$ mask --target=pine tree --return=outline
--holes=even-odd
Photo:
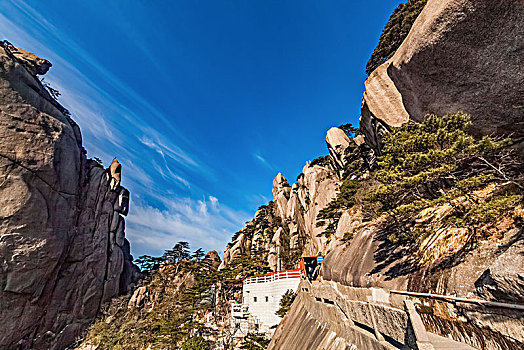
[[[176,262],[183,259],[189,259],[190,257],[189,243],[184,241],[179,241],[181,242],[176,243],[172,249],[168,250],[166,250],[163,256],[164,259],[172,263]]]
[[[296,293],[292,290],[288,289],[282,297],[281,301],[280,302],[280,308],[276,311],[276,315],[283,317],[285,316],[291,307],[292,304],[296,297]]]
[[[378,162],[378,168],[372,177],[380,186],[367,197],[367,202],[378,204],[378,213],[388,213],[389,230],[393,232],[390,236],[391,241],[413,241],[425,231],[416,224],[416,215],[423,209],[445,203],[454,204],[455,222],[471,227],[482,223],[480,212],[487,214],[487,207],[494,207],[485,218],[493,217],[514,205],[522,199],[521,171],[522,163],[516,151],[509,147],[513,142],[508,138],[497,139],[486,135],[478,140],[468,132],[471,124],[468,114],[457,113],[443,116],[428,115],[423,123],[408,122],[385,136],[382,154]],[[500,189],[488,201],[489,205],[474,195],[474,191],[485,187],[490,184],[498,185]],[[454,200],[460,197],[464,199],[458,204]]]
[[[191,258],[197,261],[201,261],[202,259],[205,255],[204,250],[201,248],[197,248],[199,249],[195,250],[191,256]]]

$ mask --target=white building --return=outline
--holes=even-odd
[[[280,308],[280,301],[287,290],[296,291],[300,282],[300,269],[270,273],[263,277],[255,277],[244,280],[243,289],[243,302],[241,306],[232,304],[232,327],[234,323],[237,329],[247,330],[265,334],[271,336],[276,330],[272,327],[278,325],[282,321],[280,317],[276,315],[276,311]]]

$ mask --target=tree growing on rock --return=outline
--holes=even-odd
[[[452,207],[452,213],[448,218],[448,223],[470,228],[474,236],[477,227],[488,222],[517,204],[523,197],[522,161],[516,150],[510,147],[513,143],[510,138],[496,138],[487,136],[477,139],[469,133],[470,117],[462,112],[439,117],[435,115],[428,115],[423,123],[408,122],[385,136],[382,154],[378,162],[378,168],[372,179],[378,183],[378,188],[367,197],[368,204],[374,204],[378,214],[386,213],[391,242],[413,242],[427,230],[417,219],[420,212],[427,208],[448,204]]]
[[[379,66],[390,58],[391,58],[407,36],[413,24],[427,2],[427,0],[409,0],[407,3],[401,4],[395,9],[384,29],[380,37],[379,42],[372,55],[366,65],[366,73],[369,75]]]
[[[168,250],[166,250],[163,256],[165,260],[173,263],[183,259],[188,259],[191,257],[189,247],[189,243],[184,241],[179,241],[181,242],[176,243],[172,249]]]

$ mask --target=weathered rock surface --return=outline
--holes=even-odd
[[[521,141],[524,137],[524,102],[524,75],[522,70],[524,53],[524,43],[520,38],[524,37],[524,2],[516,0],[511,1],[495,0],[429,0],[414,24],[408,36],[391,59],[374,71],[365,83],[366,90],[363,100],[360,128],[366,134],[366,140],[375,150],[379,149],[381,136],[388,129],[399,125],[409,119],[420,121],[429,113],[440,115],[462,111],[470,114],[477,132],[485,134],[512,134]]]
[[[33,75],[42,75],[46,74],[52,65],[48,60],[39,57],[32,53],[22,49],[18,47],[10,46],[9,50],[28,71]]]
[[[514,231],[510,236],[514,242],[508,242],[499,250],[504,252],[497,256],[491,265],[482,274],[475,282],[476,291],[480,295],[488,299],[503,300],[524,304],[524,241],[523,239],[524,231],[521,227],[520,231]]]
[[[383,136],[392,128],[398,127],[409,120],[422,121],[427,113],[442,114],[464,111],[470,114],[476,132],[482,134],[512,134],[515,139],[524,141],[523,74],[521,59],[524,55],[524,44],[516,38],[524,36],[524,1],[511,1],[429,0],[406,38],[392,58],[372,72],[366,82],[359,128],[365,137],[365,142],[379,154]],[[521,247],[516,243],[522,231],[522,224],[517,216],[512,227],[501,230],[502,239],[479,244],[474,254],[459,258],[459,252],[451,252],[452,247],[462,247],[463,234],[455,233],[456,242],[446,242],[446,231],[433,235],[424,243],[421,254],[446,249],[458,260],[427,269],[411,265],[405,251],[388,246],[387,232],[382,232],[380,224],[372,224],[354,231],[356,235],[349,248],[343,246],[335,247],[326,258],[323,269],[325,278],[356,286],[379,286],[396,289],[429,290],[466,296],[475,293],[491,298],[512,301],[523,300],[517,296],[522,293],[523,277],[521,273],[509,267],[509,261],[514,261],[519,267]],[[465,259],[468,263],[458,263],[460,259]],[[358,215],[352,215],[355,221]]]
[[[0,308],[0,349],[62,349],[74,341],[96,316],[101,304],[120,294],[128,291],[138,274],[129,251],[129,244],[124,235],[124,218],[129,208],[129,192],[120,185],[120,166],[115,159],[110,169],[105,169],[94,161],[87,159],[82,144],[80,131],[65,109],[52,98],[35,74],[44,74],[51,65],[48,61],[4,43],[0,48]]]
[[[333,127],[328,130],[326,137],[326,142],[329,152],[329,156],[333,166],[333,168],[337,170],[340,175],[341,171],[347,166],[345,156],[345,150],[349,147],[351,142],[349,138],[344,131],[337,127]]]
[[[475,349],[521,349],[524,344],[522,335],[524,328],[519,310],[484,308],[471,303],[456,303],[426,296],[422,297],[408,296],[377,288],[364,288],[350,287],[331,281],[315,281],[311,282],[303,280],[298,289],[298,294],[290,310],[276,330],[268,349],[436,349],[470,350]]]
[[[330,240],[318,235],[324,231],[324,227],[317,227],[317,215],[336,195],[340,184],[342,171],[347,165],[347,151],[351,145],[357,145],[362,142],[362,136],[354,138],[349,138],[344,131],[338,128],[331,128],[326,134],[326,144],[330,155],[312,162],[308,162],[294,184],[290,186],[283,174],[279,173],[273,181],[273,200],[267,208],[261,209],[255,214],[255,218],[239,231],[238,235],[224,252],[222,267],[228,265],[231,260],[241,254],[245,254],[261,245],[268,252],[267,260],[271,269],[277,271],[296,265],[296,260],[303,252],[314,255],[319,253],[323,254],[340,243],[339,239],[354,225],[355,221],[346,214],[341,221],[334,239]]]
[[[470,114],[476,134],[511,134],[521,145],[524,138],[524,75],[523,71],[524,43],[518,39],[524,37],[524,1],[429,0],[407,37],[393,57],[373,71],[366,82],[359,128],[363,135],[349,139],[342,129],[329,129],[326,139],[329,155],[307,164],[292,186],[279,173],[273,182],[273,200],[269,207],[270,214],[249,223],[232,243],[224,256],[224,266],[235,256],[231,252],[250,251],[255,238],[262,241],[268,251],[269,266],[274,270],[296,267],[296,260],[300,254],[325,255],[321,274],[322,282],[368,289],[380,288],[432,293],[521,304],[524,291],[522,205],[517,206],[513,213],[499,218],[490,231],[490,237],[469,244],[466,229],[441,228],[426,236],[415,253],[408,247],[392,244],[381,218],[363,223],[362,214],[354,208],[343,212],[330,239],[319,235],[325,228],[316,226],[318,214],[336,195],[351,157],[347,157],[354,143],[363,151],[364,165],[372,165],[382,146],[383,136],[390,130],[410,120],[422,121],[429,112],[440,115],[462,111]],[[276,333],[269,348],[346,348],[355,345],[359,348],[373,348],[368,344],[360,343],[359,337],[343,338],[350,333],[333,304],[317,305],[300,296]],[[508,320],[510,312],[498,310],[481,317],[476,309],[457,311],[447,305],[432,306],[442,314],[421,314],[427,329],[446,337],[463,338],[472,346],[489,349],[514,348],[512,344],[521,345],[523,339],[513,336],[522,332],[522,318],[518,316]],[[445,210],[433,208],[416,219],[435,226],[445,218]],[[349,245],[340,242],[346,232],[354,237]],[[292,250],[297,248],[300,253],[291,257],[294,261],[288,261]]]

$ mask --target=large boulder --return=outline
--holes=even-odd
[[[524,43],[521,39],[524,35],[524,0],[429,0],[404,41],[391,59],[371,73],[365,84],[360,126],[366,137],[366,141],[377,151],[380,147],[380,141],[387,130],[400,125],[410,119],[420,122],[428,112],[439,115],[462,111],[471,114],[474,130],[481,134],[511,134],[521,141],[524,137],[524,107],[522,97],[524,93],[524,73],[522,67],[522,58],[524,54]]]
[[[3,42],[0,48],[0,309],[0,349],[62,349],[72,343],[95,318],[102,304],[112,298],[128,291],[139,274],[129,252],[129,244],[124,236],[124,219],[129,203],[129,192],[120,186],[120,166],[105,169],[96,162],[86,158],[79,129],[67,112],[48,92],[35,75],[45,73],[51,65],[48,61]]]

